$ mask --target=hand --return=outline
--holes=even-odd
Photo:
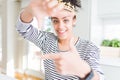
[[[35,18],[37,19],[39,28],[41,27],[43,22],[42,22],[45,16],[52,16],[58,12],[60,12],[58,11],[64,8],[64,4],[62,3],[58,3],[58,1],[56,0],[31,0],[29,4],[26,8],[24,8],[23,12],[21,14],[21,19],[23,22],[27,22],[28,23],[32,21],[33,17],[37,17]]]
[[[88,74],[90,71],[91,70],[89,65],[83,60],[80,58],[80,56],[77,51],[76,48],[73,43],[73,39],[71,39],[70,42],[70,50],[67,52],[54,53],[42,55],[40,55],[40,58],[45,59],[49,59],[53,60],[55,65],[56,69],[57,72],[62,74],[65,75],[74,75],[78,76],[82,78],[84,78],[86,74]]]
[[[57,12],[57,11],[62,9],[64,6],[63,4],[59,4],[57,0],[31,0],[28,6],[27,5],[27,10],[33,15],[37,17],[40,15],[46,15],[50,16]]]

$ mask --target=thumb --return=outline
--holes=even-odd
[[[74,44],[75,39],[74,38],[73,36],[70,41],[69,47],[70,51],[75,52],[77,52],[77,50]]]

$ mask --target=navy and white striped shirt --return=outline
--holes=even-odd
[[[34,27],[33,26],[32,24],[28,23],[23,23],[20,19],[19,17],[17,25],[17,31],[26,39],[32,42],[40,48],[43,52],[43,53],[47,54],[48,53],[56,53],[60,52],[59,48],[58,47],[58,40],[57,35],[56,37],[53,33],[42,31],[40,31]],[[104,80],[104,76],[102,71],[101,70],[99,62],[99,49],[92,43],[86,40],[83,40],[79,38],[75,45],[77,50],[80,55],[81,58],[86,61],[90,65],[93,70],[97,71],[100,76],[100,80]],[[73,75],[74,76],[68,76],[62,75],[58,73],[55,71],[55,67],[53,61],[51,60],[46,60],[44,61],[45,75],[45,80],[79,80],[79,78]]]

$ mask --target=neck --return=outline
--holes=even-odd
[[[60,39],[58,40],[58,44],[59,50],[64,51],[68,51],[70,47],[70,42],[71,38],[67,38],[69,39]],[[79,37],[75,37],[74,35],[74,44],[77,42],[78,38]]]
[[[72,33],[71,35],[64,39],[60,39],[60,37],[58,40],[59,44],[65,44],[69,43],[71,38],[76,36],[73,35]]]
[[[58,39],[58,43],[61,45],[66,45],[70,44],[71,36],[70,38],[64,39]],[[78,37],[73,36],[74,40],[74,43],[77,41]]]
[[[59,39],[58,42],[59,44],[64,45],[69,44],[70,40],[70,37],[69,39]]]

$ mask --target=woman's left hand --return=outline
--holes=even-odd
[[[84,76],[87,75],[91,70],[90,65],[89,67],[88,63],[81,59],[79,53],[78,55],[78,51],[77,51],[75,46],[74,45],[72,39],[70,42],[70,50],[67,52],[53,53],[42,55],[40,55],[40,58],[45,59],[49,59],[53,60],[56,68],[56,71],[61,74],[66,75],[75,75],[81,77],[82,78],[86,77]]]

